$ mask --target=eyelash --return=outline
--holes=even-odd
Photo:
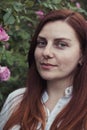
[[[47,43],[43,41],[37,41],[37,46],[40,47],[45,47]]]
[[[54,45],[56,48],[63,49],[69,46],[68,45],[66,42],[62,41],[57,41],[59,42],[55,42]],[[37,41],[37,46],[40,47],[44,47],[48,44],[44,41]]]
[[[62,48],[68,47],[68,44],[62,41],[58,41],[60,42],[55,43],[56,47],[60,48],[64,49]]]

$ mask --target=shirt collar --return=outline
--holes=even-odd
[[[73,87],[74,86],[70,86],[66,88],[64,93],[64,97],[70,97],[72,95]],[[47,101],[49,97],[47,92],[46,90],[43,94],[41,99],[42,103],[48,102]]]

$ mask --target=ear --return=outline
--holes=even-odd
[[[81,55],[78,63],[79,63],[80,66],[82,66],[83,62],[83,57],[81,52]]]
[[[82,60],[81,61],[80,59],[79,64],[81,67],[83,63],[82,64]]]

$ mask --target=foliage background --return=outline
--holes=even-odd
[[[2,44],[0,44],[0,65],[4,66],[8,66],[11,72],[11,77],[9,81],[5,82],[0,82],[0,108],[1,108],[8,94],[12,91],[21,87],[24,87],[26,84],[26,80],[28,67],[27,60],[27,55],[29,48],[29,42],[31,39],[35,29],[37,25],[40,20],[40,16],[36,14],[36,11],[41,11],[45,14],[51,10],[64,8],[68,8],[79,12],[83,14],[86,18],[87,16],[87,1],[85,0],[82,1],[80,0],[40,0],[4,0],[0,1],[0,24],[7,32],[10,37],[10,39],[9,41],[4,43],[5,46],[4,49]],[[78,1],[80,6],[80,9],[77,5]]]

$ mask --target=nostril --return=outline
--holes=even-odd
[[[51,57],[48,55],[44,55],[45,60],[46,59],[49,59]]]
[[[47,59],[48,58],[52,58],[53,57],[53,53],[50,51],[46,51],[46,49],[43,53],[43,57]]]

